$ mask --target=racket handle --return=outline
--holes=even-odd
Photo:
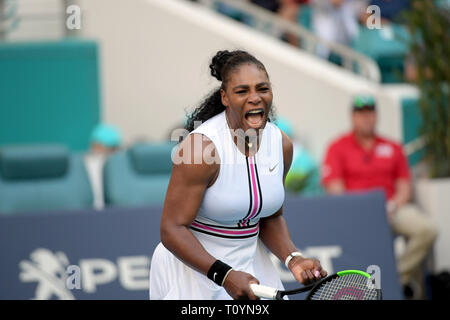
[[[255,284],[251,283],[250,286],[254,294],[259,297],[268,299],[275,300],[278,290],[274,288],[266,286]]]

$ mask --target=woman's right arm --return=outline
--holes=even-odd
[[[219,161],[214,161],[215,151],[211,141],[198,134],[191,134],[181,143],[175,161],[164,204],[161,222],[161,240],[164,246],[185,263],[202,274],[206,275],[216,258],[207,252],[188,227],[196,217],[207,188],[214,180],[220,167]],[[256,298],[249,287],[249,283],[259,283],[254,277],[246,273],[232,270],[225,279],[224,288],[234,298]]]

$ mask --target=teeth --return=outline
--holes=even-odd
[[[249,114],[256,114],[264,112],[261,110],[252,110],[246,113]]]

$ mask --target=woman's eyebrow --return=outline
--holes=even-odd
[[[240,89],[247,89],[250,87],[247,85],[239,85],[234,87],[233,86],[233,90]]]
[[[259,83],[255,86],[258,87],[264,86],[268,86],[271,84],[268,82],[263,82]]]
[[[249,85],[239,85],[234,87],[233,86],[233,90],[240,89],[248,89],[249,87]],[[259,87],[269,85],[271,84],[268,82],[262,82],[257,84],[256,83],[255,87]]]

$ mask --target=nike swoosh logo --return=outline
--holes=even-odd
[[[270,173],[271,172],[277,167],[278,163],[272,168],[269,168]]]
[[[215,281],[215,277],[217,274],[217,272],[215,272],[213,276],[213,280]]]

